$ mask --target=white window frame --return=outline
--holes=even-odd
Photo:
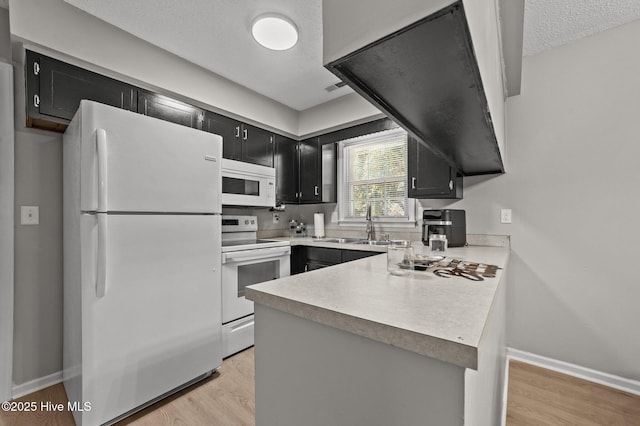
[[[366,220],[363,218],[354,218],[348,216],[349,192],[345,181],[345,177],[348,173],[348,165],[345,159],[345,148],[354,144],[369,143],[401,133],[407,134],[401,127],[356,137],[338,142],[337,177],[338,186],[337,191],[338,207],[338,222],[340,226],[366,226]],[[407,209],[408,217],[398,218],[393,218],[387,217],[381,218],[376,216],[372,217],[372,222],[382,224],[386,227],[416,227],[416,204],[415,199],[407,198]]]

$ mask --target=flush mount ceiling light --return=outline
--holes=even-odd
[[[294,46],[298,40],[298,31],[296,25],[290,20],[284,16],[270,13],[258,16],[252,23],[252,34],[254,38],[258,43],[267,48],[273,50],[287,50]]]

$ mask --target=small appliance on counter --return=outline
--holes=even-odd
[[[445,235],[448,243],[448,247],[461,247],[466,245],[466,219],[465,210],[441,209],[436,210],[423,210],[423,219],[422,240],[424,245],[429,245],[429,236],[433,234]]]

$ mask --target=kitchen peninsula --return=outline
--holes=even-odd
[[[246,294],[255,304],[256,421],[258,425],[489,425],[500,424],[505,346],[505,293],[509,248],[471,246],[449,250],[448,257],[499,266],[495,277],[473,282],[461,276],[441,277],[435,275],[432,268],[402,277],[389,275],[386,270],[386,256],[382,254],[249,287]]]

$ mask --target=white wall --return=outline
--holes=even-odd
[[[465,178],[465,200],[454,203],[439,203],[467,209],[467,228],[469,233],[510,234],[512,247],[508,296],[508,346],[631,379],[640,380],[640,340],[638,332],[640,321],[640,279],[637,272],[640,232],[638,225],[640,174],[640,78],[640,20],[524,59],[521,95],[507,99],[509,172],[498,177]],[[499,224],[499,209],[513,208],[513,225]]]

